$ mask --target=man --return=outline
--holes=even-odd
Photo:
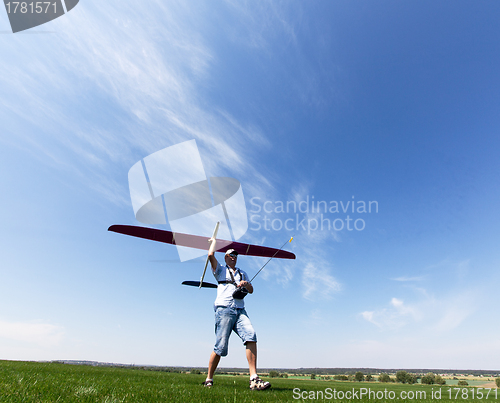
[[[257,354],[256,334],[244,308],[244,295],[232,295],[238,289],[253,294],[253,286],[248,280],[247,274],[236,267],[238,252],[230,248],[225,255],[225,266],[220,265],[214,255],[214,245],[213,241],[208,254],[214,276],[218,282],[217,295],[214,305],[215,313],[215,323],[216,341],[214,349],[210,356],[206,381],[202,384],[206,387],[211,387],[213,383],[213,376],[218,365],[221,357],[227,355],[229,336],[233,330],[242,340],[246,348],[246,355],[249,367],[250,377],[250,390],[264,390],[269,388],[271,384],[262,380],[258,377],[256,368]]]

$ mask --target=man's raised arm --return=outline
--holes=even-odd
[[[215,252],[215,248],[216,240],[213,238],[210,239],[211,245],[208,252],[208,256],[212,267],[212,271],[215,273],[218,263],[216,259],[214,254]]]

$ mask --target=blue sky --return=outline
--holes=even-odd
[[[0,293],[0,358],[23,360],[79,359],[141,364],[206,366],[213,343],[213,291],[180,286],[181,281],[200,279],[204,258],[180,263],[176,248],[107,232],[110,224],[136,224],[126,174],[137,161],[164,148],[195,138],[207,175],[237,178],[241,182],[250,221],[263,222],[264,214],[250,202],[272,205],[294,201],[377,201],[378,211],[350,214],[350,219],[363,219],[364,230],[266,230],[251,224],[241,241],[279,247],[293,234],[295,240],[287,247],[297,255],[296,261],[272,261],[254,281],[255,293],[245,301],[259,338],[260,367],[342,367],[499,369],[500,327],[495,315],[500,257],[498,247],[499,200],[500,58],[500,5],[495,2],[368,1],[258,2],[150,1],[146,7],[130,1],[85,1],[63,17],[23,33],[11,34],[6,13],[0,12],[1,216]],[[220,366],[247,366],[240,341],[233,335],[229,355]],[[322,220],[317,213],[310,211],[296,219],[295,213],[265,212],[267,220]],[[253,276],[266,260],[240,257],[239,266]],[[346,220],[348,213],[327,213],[323,218]]]

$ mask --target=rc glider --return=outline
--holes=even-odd
[[[233,249],[237,251],[239,255],[266,257],[270,258],[254,277],[265,267],[270,260],[274,258],[289,259],[295,259],[295,254],[282,250],[286,243],[291,242],[292,238],[288,241],[279,249],[225,240],[216,239],[219,226],[219,222],[217,222],[212,237],[207,237],[138,226],[124,225],[113,225],[108,228],[109,231],[140,238],[181,246],[205,250],[212,248],[216,251],[224,253],[229,249]],[[209,260],[207,257],[203,273],[200,281],[185,281],[181,284],[207,288],[217,288],[217,285],[203,281]],[[217,242],[218,247],[214,246]]]

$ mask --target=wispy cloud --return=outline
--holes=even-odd
[[[324,258],[325,250],[321,243],[311,243],[307,236],[299,236],[293,239],[294,247],[285,249],[294,251],[298,259],[291,261],[287,261],[283,260],[273,266],[272,270],[262,271],[262,277],[277,284],[281,284],[284,287],[288,287],[290,282],[295,279],[299,279],[300,283],[296,284],[300,289],[302,298],[311,301],[322,301],[330,299],[336,294],[342,291],[342,284],[334,277],[333,272],[334,266],[331,261]],[[259,244],[263,243],[260,239]]]
[[[361,313],[362,318],[375,325],[381,328],[395,329],[404,326],[410,321],[417,321],[422,318],[422,314],[417,307],[405,304],[403,300],[396,298],[392,298],[388,307],[375,311],[365,311]]]
[[[438,332],[448,332],[453,330],[461,325],[478,309],[479,301],[477,290],[462,290],[454,294],[437,298],[426,292],[419,292],[420,299],[412,303],[406,303],[400,298],[393,297],[385,307],[374,310],[369,310],[359,313],[362,318],[383,330],[391,330],[408,327],[410,329],[414,329],[412,325],[419,324],[420,330],[424,330]]]
[[[391,279],[391,280],[401,282],[418,282],[423,280],[424,278],[424,276],[417,276],[411,277],[401,276],[403,277],[399,277]]]
[[[322,265],[316,258],[315,263],[308,263],[303,270],[302,277],[303,297],[309,300],[314,300],[329,299],[333,294],[338,293],[341,289],[340,283],[329,273],[328,266]]]
[[[132,4],[120,2],[96,3],[88,2],[85,7],[78,7],[67,17],[53,22],[58,31],[64,32],[63,47],[46,42],[32,45],[28,53],[23,46],[11,46],[5,56],[4,73],[1,78],[3,112],[0,116],[11,128],[17,124],[15,145],[35,152],[42,161],[52,154],[50,161],[62,169],[86,172],[80,179],[98,191],[113,188],[115,165],[125,169],[142,157],[167,146],[193,138],[198,141],[207,172],[211,175],[231,174],[248,183],[247,188],[267,192],[272,188],[265,174],[259,172],[254,160],[258,151],[270,146],[267,135],[253,123],[243,122],[219,105],[207,102],[203,94],[210,85],[211,70],[219,56],[206,38],[211,28],[202,6],[196,9],[186,3],[153,1],[146,7],[135,8]],[[277,6],[267,4],[274,11],[269,17],[269,28],[276,19],[287,25]],[[242,19],[259,21],[252,13],[239,14]],[[118,199],[127,200],[126,189],[122,188]],[[102,186],[95,186],[96,180],[102,181]],[[109,198],[109,192],[103,192],[104,197]],[[231,6],[233,13],[240,13]]]
[[[17,124],[15,143],[61,170],[71,170],[77,186],[92,189],[108,201],[125,206],[130,204],[125,173],[139,159],[162,148],[190,139],[196,138],[207,174],[211,176],[233,175],[243,182],[244,195],[265,195],[269,198],[282,197],[273,185],[282,178],[261,162],[258,153],[273,146],[273,136],[251,120],[244,120],[225,107],[213,103],[205,94],[211,91],[213,70],[224,57],[210,39],[214,25],[208,22],[202,7],[213,7],[206,4],[196,8],[182,1],[158,1],[149,2],[147,7],[135,8],[135,4],[113,2],[99,3],[90,1],[53,23],[56,30],[65,33],[60,47],[49,42],[33,43],[26,48],[12,46],[5,56],[5,74],[0,76],[3,108],[0,117],[13,127]],[[296,46],[295,24],[300,16],[295,7],[285,2],[262,1],[257,3],[230,2],[219,6],[242,23],[234,24],[234,18],[222,19],[223,29],[238,30],[230,39],[245,44],[251,51],[264,56],[272,50],[277,36],[287,38],[287,43]],[[342,287],[333,275],[331,262],[322,258],[324,242],[338,242],[340,238],[337,231],[316,231],[303,235],[309,239],[297,247],[298,260],[292,265],[287,262],[276,272],[280,281],[284,286],[298,273],[302,281],[303,297],[311,300],[329,298]],[[296,188],[292,197],[297,199],[309,191],[313,184]],[[246,236],[252,241],[253,233]],[[308,219],[318,218],[309,214]]]
[[[375,312],[371,311],[365,311],[361,313],[362,318],[373,324],[380,327],[381,325],[377,322],[374,319]]]
[[[437,308],[441,314],[434,326],[435,330],[439,332],[446,332],[454,330],[469,318],[478,308],[480,304],[479,301],[479,296],[477,290],[468,290],[462,292],[447,299],[439,301],[439,305]]]
[[[481,298],[481,293],[477,287],[463,282],[470,270],[471,259],[460,260],[460,261],[448,258],[425,267],[421,270],[424,274],[413,276],[401,276],[390,279],[402,284],[401,292],[410,297],[408,290],[412,293],[411,298],[412,302],[408,303],[401,298],[395,297],[384,307],[359,313],[362,318],[382,329],[392,329],[408,327],[418,322],[421,327],[436,332],[449,332],[460,326],[467,320],[479,309],[479,302]],[[441,283],[447,281],[447,291],[443,293],[441,288],[437,288],[440,292],[436,296],[436,285]]]
[[[36,344],[45,347],[49,347],[57,345],[63,340],[65,332],[63,327],[45,323],[37,322],[12,322],[0,321],[0,337],[6,338],[12,340]]]
[[[286,42],[296,42],[295,26],[291,20],[300,18],[301,12],[295,8],[297,4],[292,5],[287,2],[278,2],[270,0],[250,1],[252,2],[229,0],[226,1],[232,11],[235,19],[240,20],[242,24],[235,24],[234,26],[243,25],[243,29],[237,30],[233,28],[231,32],[233,40],[247,47],[256,48],[270,52],[273,46],[269,43],[278,35],[282,35],[286,38]]]

